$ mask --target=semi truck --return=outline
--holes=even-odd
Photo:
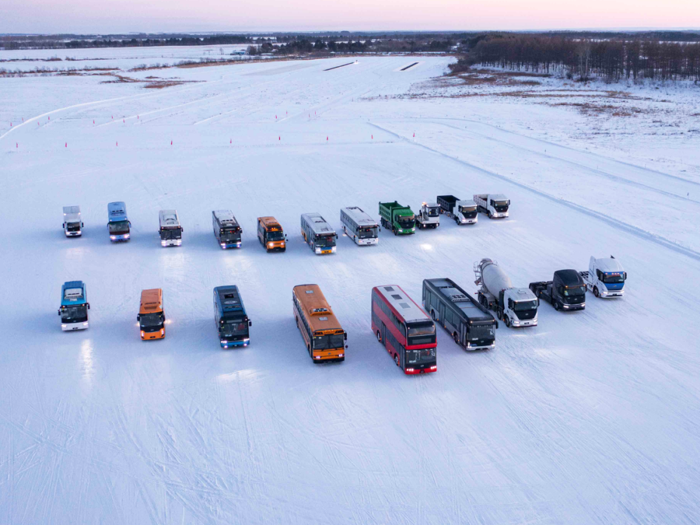
[[[82,228],[84,225],[81,220],[80,206],[67,206],[63,208],[63,229],[66,237],[80,237],[82,234]]]
[[[498,319],[503,321],[507,327],[522,327],[537,326],[538,322],[537,314],[538,312],[539,300],[529,288],[519,288],[513,287],[511,280],[501,268],[496,261],[486,258],[474,264],[475,282],[479,288],[477,292],[479,303],[486,308],[495,312]]]
[[[124,202],[119,201],[117,202],[112,202],[108,204],[108,228],[110,236],[110,240],[113,242],[128,241],[130,238],[130,228],[131,224],[126,213],[126,207]]]
[[[581,276],[587,284],[587,289],[591,291],[595,297],[607,298],[616,297],[620,297],[624,295],[624,285],[627,278],[627,274],[623,267],[612,255],[610,258],[599,258],[591,257],[588,271],[581,272]]]
[[[163,247],[172,246],[181,246],[183,229],[180,223],[178,214],[176,210],[161,210],[159,213],[159,235],[161,240],[161,244]]]
[[[87,329],[89,325],[88,314],[90,307],[89,303],[87,302],[86,287],[85,283],[81,281],[70,281],[62,284],[61,297],[61,304],[57,314],[61,317],[61,325],[62,331],[71,331]]]
[[[393,232],[396,235],[406,235],[415,233],[415,215],[409,206],[402,206],[396,201],[392,202],[379,203],[379,212],[381,219],[381,225]]]
[[[424,279],[422,299],[424,307],[435,322],[443,326],[457,344],[469,351],[474,350],[495,348],[495,331],[498,327],[498,323],[485,308],[468,293],[450,279],[446,278]]]
[[[429,228],[436,229],[440,224],[440,206],[436,203],[429,203],[423,202],[420,210],[416,217],[416,222],[419,228],[424,229]]]
[[[478,220],[477,204],[472,200],[462,200],[455,196],[451,195],[441,195],[436,198],[442,213],[453,219],[458,225],[469,224],[475,224]]]
[[[509,211],[510,201],[504,194],[475,194],[473,198],[479,212],[484,213],[491,219],[500,218],[505,218],[509,216]]]
[[[539,299],[543,299],[551,304],[555,310],[564,310],[569,311],[585,309],[585,296],[586,286],[581,275],[578,271],[569,269],[555,271],[552,281],[533,282],[529,284],[529,288]]]

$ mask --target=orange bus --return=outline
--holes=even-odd
[[[162,289],[150,289],[142,291],[139,315],[137,317],[140,327],[140,335],[142,340],[162,339],[165,335],[165,318],[163,308],[163,298]]]
[[[266,249],[268,252],[273,251],[286,251],[286,242],[287,238],[279,222],[273,217],[267,216],[269,217],[258,217],[258,223],[257,234],[260,242]]]
[[[318,285],[312,284],[294,286],[293,291],[293,310],[297,326],[307,347],[310,356],[314,362],[327,361],[344,361],[345,357],[347,334],[342,328],[325,298]]]

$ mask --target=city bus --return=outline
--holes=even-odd
[[[140,327],[140,335],[142,340],[146,340],[163,339],[165,335],[165,317],[163,307],[163,296],[162,289],[148,289],[142,291],[141,295],[140,310],[137,317]]]
[[[341,209],[340,218],[345,234],[353,240],[358,245],[374,245],[378,244],[378,238],[379,224],[370,216],[359,207],[348,207]]]
[[[183,229],[180,223],[178,214],[176,210],[161,210],[159,213],[159,233],[161,241],[161,245],[164,247],[171,246],[181,246]]]
[[[62,331],[71,331],[87,329],[89,325],[88,318],[88,311],[91,307],[87,301],[86,290],[86,285],[81,281],[70,281],[62,284],[61,297],[61,305],[57,313],[61,318],[61,325]]]
[[[344,361],[346,350],[347,333],[343,330],[318,285],[312,284],[294,286],[293,291],[293,311],[297,326],[306,345],[308,353],[314,362],[329,361]]]
[[[125,202],[112,202],[108,204],[108,228],[110,236],[110,240],[113,242],[128,241],[130,238],[130,228],[131,224],[127,216]]]
[[[383,344],[398,366],[407,374],[431,373],[437,371],[436,360],[436,350],[437,346],[435,325],[431,318],[397,285],[389,285],[372,288],[372,329],[378,340]]]
[[[330,254],[336,252],[336,240],[338,236],[332,227],[325,220],[320,214],[316,213],[301,214],[301,232],[304,239],[312,251],[316,254]]]
[[[258,226],[257,233],[259,241],[268,252],[275,251],[286,251],[286,244],[287,238],[279,222],[274,217],[268,216],[266,217],[258,217]]]
[[[237,286],[233,285],[231,286],[223,286],[214,288],[214,305],[215,321],[218,332],[221,348],[227,348],[237,346],[248,346],[250,342],[249,328],[253,324],[248,317],[239,291]]]
[[[217,210],[212,212],[212,221],[213,231],[216,238],[222,249],[235,248],[240,248],[242,244],[241,235],[242,237],[242,230],[231,210]]]

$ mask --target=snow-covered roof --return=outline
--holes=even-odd
[[[624,272],[624,269],[620,262],[616,259],[611,257],[609,258],[603,258],[595,260],[595,267],[603,272]]]
[[[388,302],[407,322],[416,321],[427,321],[431,319],[398,285],[387,285],[385,286],[378,286],[377,288]]]

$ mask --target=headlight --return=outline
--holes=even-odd
[[[274,247],[274,243],[272,242],[268,242],[267,247],[270,248]]]
[[[399,229],[399,231],[398,229],[399,233],[403,233],[403,229]]]
[[[141,331],[140,334],[142,338],[145,337],[145,332],[143,331]]]
[[[66,328],[68,326],[66,324],[62,324],[61,326],[62,328]]]
[[[116,240],[116,236],[113,235],[111,236],[110,237],[111,240]]]
[[[164,335],[164,329],[163,327],[160,331],[161,335]]]
[[[161,241],[161,245],[164,246],[166,246],[166,241]]]

